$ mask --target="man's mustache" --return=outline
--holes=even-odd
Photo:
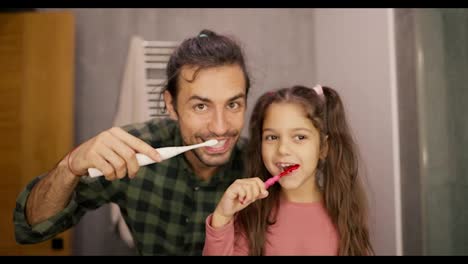
[[[197,134],[194,136],[201,138],[203,138],[205,140],[212,138],[229,137],[235,137],[240,134],[238,130],[231,130],[221,135],[213,134],[215,133],[203,134]]]

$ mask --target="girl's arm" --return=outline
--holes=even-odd
[[[205,223],[206,225],[206,232],[205,245],[203,251],[203,256],[229,256],[231,255],[244,256],[248,255],[248,243],[244,236],[240,234],[235,232],[234,224],[234,220],[232,219],[222,227],[214,227],[211,225],[213,217],[213,214],[210,214],[207,218]]]
[[[237,212],[245,208],[253,202],[259,199],[262,199],[268,196],[268,192],[265,188],[265,183],[258,178],[249,178],[245,179],[239,179],[229,186],[220,200],[214,212],[206,218],[206,233],[205,246],[203,251],[203,255],[248,255],[248,243],[244,236],[238,235],[249,231],[235,232],[234,224],[235,219],[234,217]]]

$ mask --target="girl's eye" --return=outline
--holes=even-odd
[[[278,139],[277,138],[277,136],[273,135],[266,135],[265,138],[265,140],[269,141],[274,140]]]
[[[302,135],[298,135],[294,137],[296,138],[295,139],[300,141],[306,139],[306,136]]]

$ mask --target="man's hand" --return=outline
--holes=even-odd
[[[69,162],[70,170],[74,173],[78,173],[85,176],[88,168],[95,168],[103,172],[106,179],[110,181],[123,178],[127,173],[130,178],[134,178],[139,168],[135,153],[141,153],[146,155],[157,162],[160,162],[160,155],[155,149],[140,139],[135,137],[122,129],[118,127],[114,127],[101,133],[85,142],[69,154]]]

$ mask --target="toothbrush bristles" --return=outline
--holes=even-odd
[[[206,147],[207,146],[213,146],[217,144],[218,142],[218,140],[214,139],[212,139],[205,142]]]

